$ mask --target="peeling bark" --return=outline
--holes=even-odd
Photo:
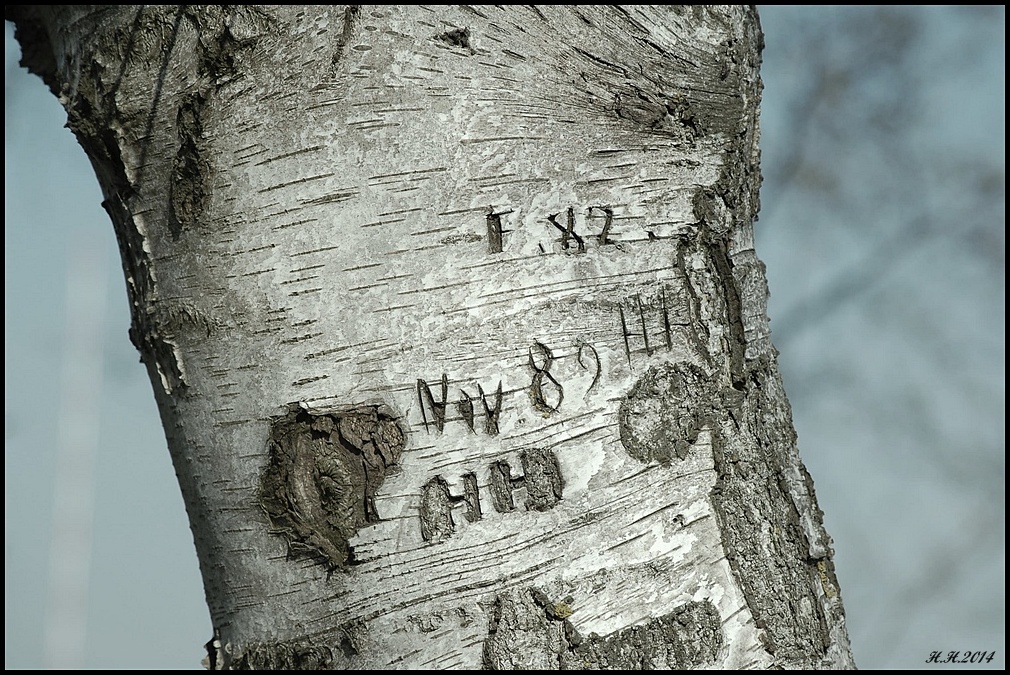
[[[739,7],[357,6],[328,7],[169,6],[9,7],[29,65],[65,103],[71,127],[94,164],[119,241],[133,315],[131,336],[150,372],[194,534],[216,636],[207,645],[213,668],[533,668],[846,667],[852,664],[830,546],[795,439],[769,336],[763,267],[754,254],[751,227],[757,213],[760,30],[753,10]]]

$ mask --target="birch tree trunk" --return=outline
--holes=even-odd
[[[65,6],[11,9],[28,65],[62,98],[74,131],[94,164],[120,244],[132,308],[131,337],[150,373],[193,531],[215,632],[207,657],[212,668],[447,667],[532,668],[848,667],[852,664],[829,540],[801,461],[769,337],[763,267],[753,252],[752,223],[757,214],[760,29],[752,8],[444,7]]]

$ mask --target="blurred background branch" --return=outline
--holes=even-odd
[[[761,10],[766,39],[764,72],[762,213],[757,228],[758,252],[767,264],[773,334],[796,421],[802,456],[813,476],[837,552],[836,560],[857,664],[863,667],[909,667],[935,651],[996,650],[991,668],[1004,664],[1005,562],[1005,8],[843,7],[828,8],[772,7]]]

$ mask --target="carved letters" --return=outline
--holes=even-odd
[[[565,396],[565,388],[550,370],[558,359],[552,349],[536,339],[528,349],[528,366],[533,372],[529,389],[530,396],[535,409],[548,416],[560,410]],[[497,436],[500,432],[499,423],[503,399],[502,381],[500,380],[492,397],[477,383],[477,397],[473,396],[464,389],[460,389],[460,396],[454,405],[460,419],[472,432],[476,433],[478,411],[475,406],[474,400],[480,401],[480,412],[484,416],[483,432],[489,436]],[[433,393],[431,385],[421,377],[417,379],[416,386],[418,405],[425,430],[430,432],[432,425],[438,433],[444,431],[449,407],[448,394],[449,385],[447,374],[442,373],[438,395]],[[596,366],[593,379],[585,393],[589,392],[598,383],[601,373],[601,362],[597,350],[590,343],[581,343],[574,354],[579,367],[589,370],[587,355],[591,355]],[[625,329],[625,342],[627,346],[630,334]],[[624,320],[622,308],[622,325]]]
[[[461,516],[467,522],[475,524],[491,511],[501,514],[517,511],[516,492],[523,491],[522,505],[525,510],[542,512],[553,508],[562,498],[563,483],[557,457],[551,449],[529,448],[519,452],[520,473],[513,473],[517,468],[502,458],[487,465],[481,482],[473,471],[460,475],[461,488],[453,488],[443,476],[435,475],[421,487],[420,504],[421,535],[423,540],[430,543],[442,541],[455,533]],[[477,434],[477,416],[484,414],[484,436],[498,436],[503,400],[502,380],[491,396],[478,384],[476,397],[462,388],[454,406],[459,418],[449,418],[449,376],[444,373],[435,389],[421,377],[416,380],[417,399],[424,428],[430,433],[432,425],[438,433],[443,432],[448,421],[461,420],[473,434]],[[552,370],[560,359],[574,357],[579,369],[595,371],[585,393],[590,392],[600,379],[602,366],[599,354],[592,344],[577,341],[577,347],[563,358],[545,344],[535,339],[528,349],[528,366],[532,372],[528,391],[533,408],[547,417],[559,411],[565,399],[565,389]]]
[[[579,253],[584,253],[586,250],[584,239],[576,232],[575,223],[574,209],[570,206],[567,210],[567,227],[563,227],[558,223],[556,219],[560,214],[555,214],[548,216],[548,221],[557,229],[561,232],[561,237],[560,242],[563,249],[568,251],[570,243],[570,239],[574,239],[577,244],[577,249]]]
[[[647,356],[651,356],[657,349],[663,347],[667,350],[672,349],[672,327],[688,326],[689,322],[671,320],[671,309],[668,304],[667,295],[667,288],[663,287],[658,294],[647,303],[643,301],[641,295],[637,294],[626,303],[630,305],[626,311],[624,302],[618,306],[619,321],[627,360],[630,366],[632,353],[644,351]]]
[[[437,542],[451,535],[455,530],[455,522],[452,516],[452,511],[459,506],[465,507],[464,516],[469,522],[475,522],[482,517],[476,475],[472,473],[462,475],[464,487],[463,495],[453,495],[446,480],[440,476],[435,476],[422,487],[420,512],[422,538],[429,542]]]
[[[599,233],[594,237],[579,232],[574,207],[569,206],[565,212],[566,216],[564,225],[558,221],[561,213],[550,214],[546,216],[546,223],[560,234],[558,241],[563,252],[587,253],[587,239],[595,239],[597,246],[603,246],[614,243],[610,238],[614,217],[613,209],[608,206],[590,206],[587,211],[591,219],[595,209],[603,213],[605,221]],[[489,254],[503,253],[505,245],[504,235],[512,231],[504,228],[502,216],[512,214],[513,210],[496,211],[490,206],[486,214],[486,228]],[[540,243],[540,250],[545,251],[544,245]]]
[[[564,388],[549,371],[555,358],[550,348],[536,340],[529,350],[529,366],[534,372],[530,388],[534,406],[542,412],[550,414],[558,411],[564,398]]]
[[[486,218],[487,222],[487,234],[489,246],[489,253],[499,253],[503,251],[504,241],[504,234],[510,231],[503,228],[501,216],[512,213],[512,210],[497,212],[490,208]]]
[[[436,399],[428,383],[422,379],[417,379],[417,395],[424,428],[429,431],[429,425],[434,425],[437,431],[443,432],[446,421],[446,412],[448,405],[448,376],[443,374],[441,380],[441,397]],[[488,402],[488,398],[481,386],[477,384],[478,396],[484,417],[484,432],[491,437],[499,434],[498,424],[502,405],[502,385],[499,381],[493,405]],[[473,397],[461,388],[461,395],[456,404],[456,408],[461,418],[471,431],[475,433],[475,417]],[[431,413],[432,420],[430,424],[426,409]]]
[[[562,498],[563,484],[556,455],[551,449],[533,448],[520,452],[521,475],[513,475],[513,467],[503,459],[488,466],[486,490],[490,493],[490,505],[496,513],[508,513],[516,510],[515,492],[525,490],[523,505],[526,511],[545,511],[554,507]],[[442,541],[455,533],[457,525],[452,513],[460,508],[467,522],[478,522],[483,516],[480,491],[476,474],[471,472],[461,475],[463,486],[462,494],[453,494],[447,481],[440,476],[433,477],[422,487],[420,513],[422,539],[431,543]]]

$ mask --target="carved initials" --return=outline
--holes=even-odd
[[[494,436],[499,434],[499,429],[498,424],[501,410],[502,398],[502,384],[499,380],[495,398],[495,405],[493,409],[489,407],[486,397],[480,385],[478,383],[478,391],[485,414],[485,434]]]
[[[583,222],[581,233],[577,225],[575,208],[569,205],[565,212],[566,219],[564,224],[560,223],[561,212],[547,215],[546,220],[550,228],[561,234],[557,240],[562,250],[568,252],[574,248],[576,253],[587,253],[587,241],[595,241],[595,246],[602,247],[612,244],[620,245],[622,241],[642,241],[640,240],[611,240],[612,229],[614,225],[614,209],[606,205],[590,205],[588,211],[587,222]],[[488,252],[492,254],[501,253],[504,249],[504,235],[513,231],[504,228],[502,216],[513,213],[513,210],[497,212],[489,206],[485,215],[488,245]],[[671,238],[668,236],[658,236],[652,229],[645,229],[649,241],[653,242]],[[604,221],[598,234],[594,235],[590,231],[598,226],[588,221],[599,219],[601,212]],[[546,254],[547,250],[542,242],[537,246],[542,254]],[[540,223],[543,216],[538,215],[537,219]],[[594,210],[598,212],[594,217]]]
[[[446,402],[448,390],[448,382],[447,375],[443,373],[441,381],[441,399],[437,401],[435,400],[428,384],[422,379],[417,379],[417,391],[420,408],[423,421],[426,431],[429,427],[427,416],[425,412],[425,402],[427,402],[428,406],[431,411],[436,428],[440,433],[444,428],[445,420]]]
[[[552,508],[562,499],[562,483],[556,455],[552,451],[545,449],[529,449],[522,452],[520,458],[524,475],[512,477],[510,465],[504,461],[495,462],[491,467],[491,489],[493,507],[500,513],[505,513],[515,510],[513,491],[526,487],[525,509],[529,511],[544,511]]]
[[[563,484],[556,455],[549,449],[533,448],[520,453],[522,475],[513,476],[511,467],[507,461],[494,462],[489,468],[491,499],[494,510],[499,513],[508,513],[516,510],[513,492],[524,488],[526,493],[524,506],[527,511],[543,512],[552,508],[562,499]],[[476,475],[471,472],[461,476],[463,483],[463,495],[453,494],[446,480],[440,476],[435,476],[422,487],[420,513],[422,539],[427,542],[439,542],[451,536],[456,531],[456,523],[453,518],[453,511],[463,506],[465,519],[472,523],[483,518]]]
[[[428,481],[422,488],[421,507],[421,529],[422,537],[425,541],[436,542],[451,536],[455,530],[455,523],[452,516],[452,511],[460,506],[465,506],[464,517],[470,522],[475,522],[482,518],[476,476],[472,473],[462,475],[464,490],[463,495],[453,495],[450,491],[448,484],[441,476],[437,476]]]
[[[613,220],[613,210],[608,207],[590,207],[590,213],[592,213],[593,208],[597,208],[601,210],[605,213],[606,220],[601,232],[598,236],[598,241],[600,246],[606,245],[610,243],[608,237]]]
[[[549,371],[555,359],[553,354],[549,347],[538,341],[534,341],[534,345],[529,348],[529,366],[534,372],[531,384],[531,391],[535,408],[549,415],[558,411],[564,398],[564,388]],[[545,389],[546,384],[554,389],[555,404],[549,403]],[[536,348],[536,355],[533,353]]]
[[[417,382],[417,396],[425,429],[429,431],[429,422],[426,407],[431,413],[432,423],[440,433],[444,430],[446,419],[448,384],[447,374],[443,374],[441,380],[441,398],[436,399],[427,382],[419,378]],[[478,395],[485,418],[484,430],[487,435],[496,436],[499,432],[499,421],[502,405],[503,394],[500,380],[494,396],[494,405],[489,404],[487,395],[479,384],[477,385]],[[475,418],[473,397],[462,388],[456,406],[460,417],[471,431],[475,433]]]
[[[512,213],[512,211],[496,212],[490,208],[487,217],[487,234],[489,245],[489,253],[499,253],[503,251],[503,235],[511,230],[504,230],[500,216]]]
[[[560,214],[548,215],[548,221],[561,232],[561,244],[563,249],[567,250],[569,247],[569,239],[574,239],[578,246],[578,252],[583,254],[586,250],[585,243],[582,237],[576,232],[575,223],[574,209],[570,206],[567,210],[567,227],[563,227],[557,222],[557,218]]]
[[[646,310],[643,305],[640,294],[635,295],[633,312],[637,312],[638,316],[626,316],[623,305],[618,307],[622,334],[629,366],[631,362],[631,353],[637,349],[632,350],[631,338],[641,338],[647,356],[652,356],[654,344],[650,344],[650,337],[646,322]],[[657,310],[662,321],[662,336],[665,340],[667,350],[672,348],[672,336],[671,325],[682,325],[680,324],[671,324],[664,287],[660,295],[660,306]],[[635,332],[634,329],[640,327],[640,332]],[[629,322],[633,328],[629,331]]]

